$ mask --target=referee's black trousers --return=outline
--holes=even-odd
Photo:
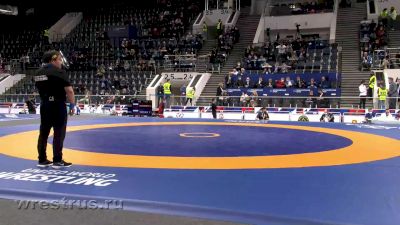
[[[54,132],[53,143],[53,162],[60,162],[62,159],[62,149],[66,131],[67,117],[67,111],[66,107],[65,102],[61,101],[41,101],[40,111],[41,119],[40,132],[38,140],[38,146],[39,162],[43,162],[47,159],[46,150],[48,137],[51,129],[52,127]]]

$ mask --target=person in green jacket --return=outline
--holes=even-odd
[[[187,104],[190,100],[190,102],[191,107],[193,103],[193,99],[195,94],[195,88],[193,87],[187,87],[186,90],[186,100],[185,105],[187,105]]]

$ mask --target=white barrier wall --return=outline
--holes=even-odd
[[[288,16],[270,17],[266,17],[265,20],[264,29],[269,28],[272,30],[296,30],[296,23],[301,25],[300,29],[313,29],[330,28],[332,20],[334,19],[334,13],[321,13],[319,14],[310,14],[302,15]]]
[[[81,21],[83,17],[83,16],[82,12],[74,12],[72,13],[67,13],[59,20],[49,29],[49,38],[50,42],[56,42],[61,40],[75,28]]]
[[[201,33],[202,31],[203,22],[205,22],[209,28],[210,30],[210,26],[216,26],[218,22],[219,19],[221,19],[223,26],[227,26],[231,27],[231,26],[236,24],[237,19],[240,14],[235,15],[234,22],[228,24],[228,20],[233,11],[232,9],[215,9],[213,10],[206,10],[202,13],[204,14],[202,18],[199,22],[198,24],[193,24],[192,33]]]
[[[394,80],[395,82],[398,77],[400,80],[400,69],[385,69],[384,71],[385,77],[390,78],[388,77],[392,77]],[[387,80],[386,78],[385,80]]]
[[[309,120],[309,122],[319,122],[323,112],[319,112],[318,114],[309,114],[295,113],[269,112],[270,121],[298,121],[300,116],[305,115]],[[164,114],[164,118],[198,118],[213,119],[211,112],[200,112],[196,110],[192,112],[187,112],[165,109]],[[220,119],[246,120],[256,120],[257,113],[249,113],[231,112],[217,111],[217,118]],[[363,123],[365,116],[363,115],[344,115],[343,122],[348,123]],[[334,117],[334,122],[338,123],[342,122],[341,114],[337,113],[333,113]],[[256,106],[255,112],[259,112],[260,108]],[[206,111],[211,107],[205,107]]]
[[[195,93],[193,101],[193,105],[196,105],[196,103],[211,76],[211,74],[209,73],[203,73],[205,74],[201,74],[201,77],[195,85]],[[194,80],[193,78],[189,84],[189,86],[193,86],[192,83]]]
[[[233,11],[232,9],[220,9],[216,10],[216,9],[214,10],[207,10],[204,12],[205,14],[204,20],[208,26],[216,26],[219,19],[223,22],[224,26],[226,23],[226,22],[230,16]],[[201,23],[202,24],[203,20]]]
[[[294,35],[296,31],[296,24],[301,24],[300,28],[304,34],[310,33],[318,33],[322,39],[329,39],[331,43],[335,42],[336,31],[336,27],[337,13],[321,13],[319,14],[314,14],[296,15],[272,17],[267,16],[261,17],[258,26],[255,37],[254,38],[253,43],[261,43],[265,41],[265,31],[268,27],[271,31],[271,37],[275,37],[278,31],[282,39],[288,35]]]
[[[16,75],[9,76],[3,80],[1,81],[0,86],[0,94],[3,94],[6,90],[7,89],[11,87],[23,78],[25,77],[25,74],[14,74]]]

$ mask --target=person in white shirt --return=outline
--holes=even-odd
[[[391,114],[389,109],[386,109],[385,113],[380,115],[380,116],[375,117],[374,120],[376,121],[385,122],[390,121],[388,122],[393,121],[395,121],[395,119]]]
[[[365,105],[367,94],[367,88],[365,84],[365,80],[362,80],[360,85],[359,88],[360,95],[359,93],[360,99],[359,109],[360,108],[365,109]]]
[[[276,47],[276,48],[278,51],[278,55],[277,59],[280,61],[285,59],[286,55],[286,52],[287,46],[282,43],[281,44]]]
[[[240,99],[242,106],[247,107],[250,100],[249,96],[246,94],[248,93],[242,92],[242,94],[240,98]]]

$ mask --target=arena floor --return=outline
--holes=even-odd
[[[267,123],[220,120],[133,118],[124,117],[81,117],[70,119],[64,147],[65,159],[74,163],[73,167],[59,170],[36,168],[36,141],[38,134],[38,120],[34,118],[22,120],[5,120],[0,122],[0,199],[31,199],[52,201],[62,199],[96,200],[99,205],[107,199],[117,199],[123,201],[123,210],[252,224],[336,224],[391,225],[400,224],[400,125],[368,125],[295,122],[273,122]],[[52,152],[49,138],[48,153]]]

